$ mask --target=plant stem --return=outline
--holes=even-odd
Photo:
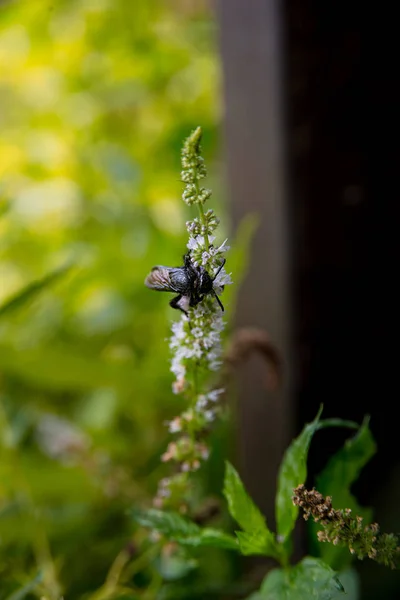
[[[206,230],[206,225],[207,225],[204,212],[203,205],[200,203],[198,203],[198,207],[200,219]],[[204,235],[205,245],[207,253],[209,249],[209,241],[207,231]],[[199,186],[197,181],[196,183],[196,189],[198,195],[199,193]]]

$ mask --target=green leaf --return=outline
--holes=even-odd
[[[359,429],[359,424],[354,421],[337,418],[331,418],[320,421],[318,428],[320,430],[329,427],[344,427],[357,430]]]
[[[206,528],[202,529],[198,525],[176,513],[171,511],[163,511],[155,509],[141,511],[137,510],[133,511],[133,517],[140,525],[154,530],[165,536],[169,539],[180,543],[184,545],[196,547],[203,546],[208,546],[234,550],[240,550],[237,541],[233,536],[212,528]]]
[[[287,569],[276,569],[270,572],[264,580],[259,592],[251,597],[254,600],[308,600],[312,599],[319,600],[332,600],[337,598],[342,595],[344,591],[343,587],[336,574],[330,567],[317,558],[306,557],[294,567]]]
[[[212,528],[205,528],[200,530],[200,534],[177,540],[186,545],[195,546],[208,546],[239,551],[239,545],[237,541],[233,536]]]
[[[30,283],[6,301],[0,306],[0,319],[14,311],[24,306],[29,302],[35,299],[38,295],[67,274],[71,269],[73,265],[65,265],[44,276],[43,278]]]
[[[38,573],[36,577],[32,580],[27,583],[22,587],[11,594],[4,600],[23,600],[30,592],[34,591],[36,587],[42,580],[42,574]]]
[[[186,551],[181,548],[173,553],[161,553],[159,557],[159,570],[161,575],[165,581],[175,581],[181,579],[198,567],[198,563],[196,560],[188,558],[186,554]]]
[[[356,422],[339,419],[327,419],[320,422],[320,416],[323,408],[322,405],[316,417],[311,423],[306,424],[299,436],[293,440],[290,446],[286,451],[281,464],[278,479],[278,487],[276,499],[276,510],[277,528],[278,534],[284,543],[287,540],[294,526],[298,513],[299,508],[292,503],[293,489],[299,485],[305,482],[307,475],[307,464],[308,452],[311,441],[314,434],[317,430],[327,427],[339,427],[358,428]]]
[[[376,445],[366,419],[355,436],[347,440],[342,448],[332,457],[316,480],[316,487],[324,496],[328,495],[332,497],[332,502],[335,509],[341,509],[350,508],[354,513],[362,517],[366,522],[370,522],[372,515],[371,509],[360,506],[350,491],[351,486],[357,479],[361,471],[376,452]],[[351,564],[352,558],[347,549],[329,544],[318,544],[318,548],[324,561],[336,569],[342,569]],[[316,533],[320,528],[318,524],[312,523],[312,530]]]
[[[239,531],[235,532],[239,542],[240,551],[244,555],[263,555],[275,558],[279,561],[280,555],[278,546],[272,533],[268,531],[267,533],[263,530],[256,530],[253,532],[243,532]]]
[[[137,509],[133,511],[133,517],[135,521],[144,527],[152,529],[162,534],[171,539],[174,539],[178,537],[189,537],[198,535],[201,530],[199,526],[191,521],[172,511],[164,511],[156,509],[140,510]]]
[[[261,531],[266,530],[265,518],[249,496],[237,472],[229,462],[226,462],[226,466],[223,492],[228,504],[230,514],[241,527],[244,531]]]
[[[279,552],[274,534],[268,528],[264,517],[258,508],[254,503],[248,494],[237,472],[229,462],[226,462],[226,467],[224,483],[224,494],[228,503],[229,511],[234,520],[240,525],[244,532],[236,532],[241,550],[243,554],[262,554],[278,558]]]
[[[360,581],[358,573],[353,569],[349,569],[338,574],[341,583],[345,591],[346,596],[346,600],[359,600],[360,596]],[[334,600],[339,600],[343,599],[342,592],[338,591],[336,595],[334,595]]]
[[[362,469],[376,453],[376,444],[369,428],[367,419],[361,426],[355,436],[347,440],[344,445],[328,462],[324,469],[318,477],[316,481],[318,490],[325,495],[331,494],[335,508],[360,508],[357,502],[350,492],[350,487],[357,479]]]
[[[287,539],[293,529],[298,513],[298,507],[293,504],[292,497],[294,488],[305,482],[307,474],[307,462],[308,452],[312,437],[318,428],[320,416],[322,411],[322,406],[317,415],[313,421],[305,426],[299,436],[293,440],[291,444],[286,451],[281,464],[278,479],[278,487],[276,499],[276,512],[277,528],[278,534],[284,542]]]

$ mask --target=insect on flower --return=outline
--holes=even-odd
[[[184,257],[184,265],[180,267],[155,266],[145,280],[145,284],[148,288],[160,291],[164,291],[177,293],[178,295],[170,301],[170,306],[181,311],[187,315],[189,307],[193,307],[200,303],[206,295],[211,294],[215,297],[223,312],[224,308],[218,297],[213,285],[214,281],[225,264],[225,257],[212,278],[203,266],[195,266],[188,252]]]

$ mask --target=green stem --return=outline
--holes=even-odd
[[[198,203],[198,207],[200,219],[205,228],[207,224],[206,221],[203,206],[201,203]],[[208,253],[209,247],[209,241],[207,231],[204,236],[206,250]],[[196,189],[197,195],[199,192],[199,186],[197,181],[196,183]]]
[[[160,552],[162,548],[164,541],[160,541],[153,544],[142,553],[138,558],[131,562],[131,564],[126,567],[122,575],[121,580],[122,583],[129,581],[138,573],[143,570],[149,567],[153,561]]]

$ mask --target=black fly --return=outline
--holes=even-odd
[[[187,315],[188,307],[193,307],[200,303],[206,295],[211,294],[215,297],[223,312],[224,308],[215,291],[213,285],[214,281],[225,264],[226,259],[224,258],[222,263],[212,278],[203,266],[196,267],[193,263],[188,252],[184,257],[184,265],[181,267],[175,267],[155,266],[145,280],[145,285],[151,289],[159,291],[165,291],[177,293],[178,295],[170,301],[170,306],[183,312]]]

